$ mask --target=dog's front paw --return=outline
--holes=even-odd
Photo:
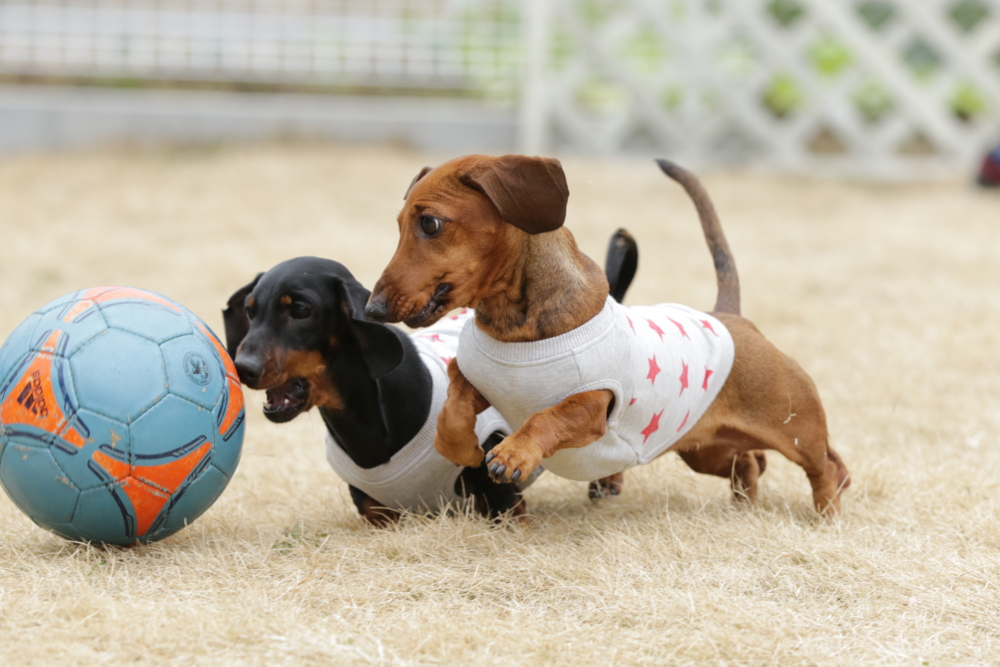
[[[515,482],[528,479],[532,473],[541,463],[541,455],[536,446],[519,438],[516,434],[507,438],[492,449],[485,459],[491,479],[498,483]]]

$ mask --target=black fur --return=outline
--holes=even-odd
[[[344,404],[343,409],[318,408],[331,435],[357,466],[368,469],[384,464],[414,437],[425,423],[431,407],[432,379],[412,340],[399,329],[367,320],[362,313],[370,293],[340,264],[329,260],[306,257],[283,262],[234,293],[223,313],[228,347],[247,386],[255,387],[267,355],[277,347],[292,351],[313,351],[321,353],[328,377]],[[494,518],[513,508],[520,498],[513,484],[492,484],[484,467],[463,470],[456,484],[456,492],[473,498],[478,511]],[[353,486],[349,489],[358,511],[364,513],[369,496]],[[297,303],[311,311],[308,317],[294,318],[290,311]],[[290,296],[292,304],[282,304],[282,296]],[[277,419],[273,421],[288,421],[299,413]]]
[[[363,313],[370,294],[341,263],[319,258],[303,257],[281,263],[233,293],[223,313],[227,348],[245,385],[257,389],[265,362],[275,349],[320,353],[328,379],[343,403],[343,408],[318,407],[329,432],[357,466],[368,469],[384,464],[414,437],[426,421],[431,407],[432,379],[410,337],[397,328],[368,320]],[[473,499],[478,513],[495,518],[517,507],[521,496],[514,485],[493,483],[485,465],[464,469],[456,482],[456,493]],[[613,298],[620,301],[635,274],[638,252],[635,242],[624,229],[616,232],[609,245],[606,270]],[[366,501],[379,502],[351,485],[350,493],[360,513],[364,514]],[[304,410],[264,414],[273,421],[286,423]],[[484,445],[486,452],[501,441],[504,435],[495,432]],[[294,391],[308,396],[308,388],[295,386]]]
[[[638,258],[638,250],[636,240],[623,228],[616,231],[610,240],[606,257],[605,271],[609,282],[610,294],[615,301],[621,303],[627,290],[633,279],[637,270]]]
[[[228,350],[233,354],[242,380],[253,389],[267,354],[277,346],[292,351],[313,351],[321,353],[330,381],[345,404],[341,411],[320,406],[319,411],[331,433],[356,464],[367,470],[385,463],[418,433],[430,409],[432,380],[409,336],[395,328],[365,320],[362,308],[370,293],[340,263],[308,256],[283,262],[233,294],[224,313]],[[291,296],[293,304],[303,304],[312,311],[309,317],[297,319],[290,316],[290,306],[281,303],[281,296]],[[251,296],[254,304],[248,316],[246,304]]]

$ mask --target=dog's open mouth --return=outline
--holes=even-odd
[[[451,283],[441,283],[437,287],[425,306],[416,314],[405,320],[404,323],[411,328],[418,328],[432,324],[436,319],[449,310],[447,297],[452,288]]]
[[[271,421],[277,423],[284,423],[293,419],[306,409],[309,396],[309,385],[305,378],[295,377],[277,387],[266,390],[266,401],[263,406],[264,415]]]

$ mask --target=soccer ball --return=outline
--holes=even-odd
[[[75,292],[51,302],[28,317],[0,348],[0,482],[13,502],[37,524],[68,539],[122,545],[159,540],[174,533],[203,513],[219,496],[234,473],[240,456],[245,424],[244,401],[237,372],[222,344],[200,319],[178,303],[148,291],[125,287],[99,287]]]

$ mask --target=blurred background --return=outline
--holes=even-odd
[[[292,0],[0,0],[0,153],[123,144],[202,143],[293,138],[388,143],[447,153],[466,152],[670,156],[698,167],[748,164],[787,171],[894,180],[971,175],[1000,133],[1000,0]]]

